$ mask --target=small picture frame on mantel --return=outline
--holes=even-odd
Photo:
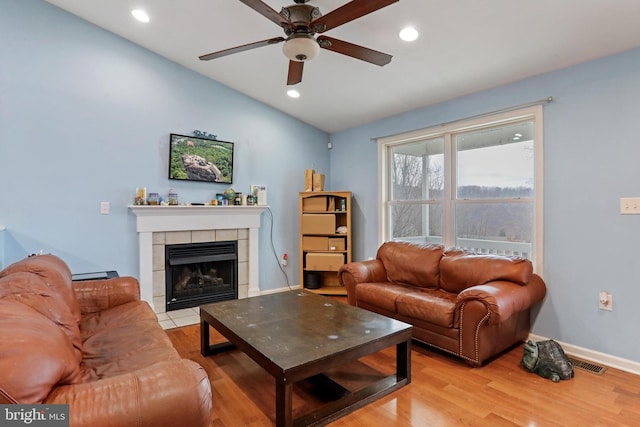
[[[267,189],[266,185],[251,185],[251,194],[253,194],[256,198],[256,204],[260,206],[266,206],[267,204]]]

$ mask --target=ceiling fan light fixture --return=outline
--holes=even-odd
[[[285,42],[283,46],[283,52],[287,58],[293,61],[302,62],[308,61],[314,59],[319,54],[320,46],[312,36],[307,34],[293,34]]]

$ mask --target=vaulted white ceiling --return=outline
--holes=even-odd
[[[391,64],[381,67],[325,50],[315,59],[305,64],[302,83],[296,86],[301,93],[301,98],[291,99],[286,94],[287,59],[282,52],[282,43],[251,50],[205,62],[198,59],[200,55],[257,41],[284,35],[278,26],[237,0],[46,0],[53,4],[171,60],[323,130],[331,133],[418,108],[435,104],[458,97],[640,46],[640,1],[634,0],[402,0],[368,15],[328,31],[326,35],[394,55]],[[349,2],[345,0],[311,0],[309,4],[316,6],[325,14]],[[420,33],[419,39],[411,44],[398,39],[399,29],[412,24]],[[152,20],[147,25],[136,21],[130,13],[133,8],[144,8]],[[293,0],[264,0],[275,11],[291,4]]]

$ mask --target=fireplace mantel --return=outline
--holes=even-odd
[[[136,229],[139,241],[139,277],[142,299],[153,305],[153,232],[160,232],[210,230],[241,229],[249,229],[249,269],[248,273],[249,285],[248,297],[255,296],[260,294],[258,269],[260,216],[268,206],[205,206],[129,206],[130,211],[136,216]]]

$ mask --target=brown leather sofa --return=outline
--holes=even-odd
[[[126,277],[91,281],[73,282],[69,267],[55,255],[40,255],[19,261],[0,272],[0,404],[69,404],[70,427],[193,426],[209,427],[211,417],[211,387],[206,372],[195,362],[181,358],[160,326],[155,314],[147,303],[140,300],[139,287],[136,278]]]
[[[545,297],[546,287],[542,279],[534,273],[531,262],[525,259],[488,255],[478,255],[437,245],[421,246],[403,242],[386,242],[379,248],[375,260],[349,263],[339,269],[340,283],[346,286],[349,304],[373,311],[414,325],[412,338],[460,357],[470,366],[479,366],[509,347],[526,339],[530,330],[531,307]]]

